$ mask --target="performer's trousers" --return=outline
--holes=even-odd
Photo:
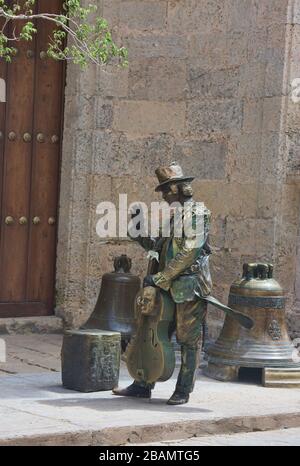
[[[175,307],[174,320],[170,329],[170,337],[175,330],[178,344],[181,346],[181,366],[176,385],[176,390],[184,394],[188,394],[192,392],[195,384],[196,372],[199,366],[200,347],[202,328],[202,324],[206,316],[207,310],[207,305],[205,301],[198,300],[188,301],[178,304],[174,303]],[[144,386],[150,386],[142,382],[135,382],[138,384]],[[149,387],[154,389],[154,383]]]

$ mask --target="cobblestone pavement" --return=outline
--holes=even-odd
[[[292,429],[276,430],[275,431],[259,432],[243,433],[228,435],[222,435],[206,437],[197,437],[186,440],[170,442],[166,442],[147,444],[142,444],[145,446],[181,446],[189,446],[193,447],[200,446],[300,446],[300,428],[290,428]]]
[[[60,355],[62,340],[62,335],[44,335],[34,334],[32,335],[0,335],[1,340],[4,340],[6,347],[6,363],[0,362],[0,376],[12,374],[26,373],[55,372],[59,372],[61,368]]]

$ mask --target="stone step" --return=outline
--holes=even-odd
[[[61,318],[54,316],[44,316],[40,317],[33,317],[11,318],[4,318],[0,319],[0,335],[37,334],[57,334],[63,332],[63,321]]]
[[[149,425],[130,425],[122,427],[118,426],[102,429],[91,429],[87,430],[75,429],[70,429],[69,431],[42,433],[37,433],[30,435],[16,436],[4,438],[0,438],[0,446],[108,446],[148,444],[151,443],[154,445],[162,441],[181,441],[197,437],[205,438],[209,441],[219,435],[228,435],[257,432],[264,432],[294,428],[300,428],[300,413],[284,414],[277,415],[257,416],[242,416],[229,418],[209,419],[198,421],[186,421],[153,423]]]

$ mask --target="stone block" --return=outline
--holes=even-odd
[[[292,33],[292,52],[297,50],[300,44],[300,25],[298,24],[293,25],[295,26],[290,26],[288,30]]]
[[[300,25],[300,0],[295,0],[293,7],[294,5],[293,11],[292,11],[290,16],[291,24],[295,24]]]
[[[68,179],[68,184],[66,179],[65,178],[65,174],[68,173],[70,166],[72,166],[74,153],[73,146],[74,135],[76,134],[76,130],[69,129],[65,128],[64,131],[63,135],[62,148],[63,156],[61,162],[61,179],[65,181],[68,186],[70,186],[71,179]],[[61,189],[65,188],[65,186],[61,184]]]
[[[74,76],[78,75],[77,94],[82,95],[86,95],[84,96],[90,97],[95,95],[97,91],[97,66],[93,63],[89,63],[84,70],[78,69],[78,65],[75,65],[75,69],[73,69],[72,73]]]
[[[260,218],[274,218],[278,211],[277,198],[277,193],[278,187],[274,184],[265,183],[263,184],[259,184],[258,188],[257,207],[257,216]]]
[[[111,176],[94,174],[91,174],[89,182],[90,188],[90,204],[91,214],[96,211],[96,208],[99,203],[103,201],[111,200],[112,192],[112,180]]]
[[[71,280],[73,279],[77,279],[80,277],[84,277],[86,270],[87,246],[87,239],[83,237],[82,241],[76,241],[76,247],[71,248],[71,253],[68,259],[68,265],[70,272],[67,278]]]
[[[240,96],[244,98],[256,99],[259,98],[264,97],[265,91],[265,73],[266,65],[263,63],[248,62],[246,65],[241,66],[240,71]]]
[[[212,212],[214,216],[229,216],[242,218],[249,217],[255,217],[257,207],[257,191],[255,183],[251,184],[230,183],[219,180],[212,181],[204,180],[200,181],[196,179],[193,183],[195,199],[199,201],[203,201]]]
[[[60,306],[56,308],[56,313],[64,318],[64,329],[66,330],[75,329],[79,329],[87,320],[92,310],[90,308],[87,312],[86,303],[83,308],[75,303],[65,301],[64,306]]]
[[[262,62],[262,63],[266,61],[266,55],[268,40],[268,30],[264,27],[260,28],[254,27],[247,33],[247,47],[248,51],[247,52],[248,62],[254,63],[257,62]]]
[[[244,112],[243,125],[242,127],[243,133],[251,133],[256,134],[256,138],[257,138],[262,126],[263,114],[263,99],[255,99],[251,100],[247,99],[244,103]]]
[[[274,234],[276,227],[276,221],[273,216],[273,218],[269,218],[257,219],[256,231],[254,232],[256,244],[255,254],[259,257],[263,257],[267,260],[271,260],[274,254]]]
[[[124,141],[128,142],[127,137],[112,132],[98,131],[94,133],[94,144],[93,142],[95,158],[94,159],[94,173],[97,175],[102,175],[117,176],[122,175],[126,176],[132,173],[132,171],[140,173],[140,164],[138,148],[135,145],[135,140],[131,141],[125,149],[125,144],[121,142]]]
[[[237,217],[255,217],[257,209],[257,186],[255,182],[249,183],[231,182],[233,183],[227,183],[227,196],[225,209],[228,209],[228,214]]]
[[[225,247],[227,247],[235,251],[240,251],[245,255],[254,256],[252,257],[264,255],[271,258],[274,246],[274,222],[271,220],[245,218],[247,219],[230,217],[227,222]]]
[[[240,81],[239,68],[235,68],[227,70],[208,72],[203,71],[201,67],[192,64],[189,69],[188,82],[191,97],[194,98],[204,97],[219,98],[227,98],[232,99],[238,97]]]
[[[157,58],[153,59],[133,60],[130,65],[129,76],[129,97],[132,99],[140,99],[162,101],[166,101],[176,99],[181,99],[184,97],[186,88],[186,68],[185,61],[178,59]]]
[[[279,282],[285,291],[286,292],[290,292],[294,293],[295,280],[294,279],[295,275],[296,259],[296,255],[293,253],[292,255],[276,253],[276,278]],[[293,277],[293,279],[290,278]]]
[[[277,245],[277,252],[279,256],[284,257],[294,257],[292,262],[294,267],[296,265],[297,257],[298,229],[298,225],[291,222],[289,217],[287,214],[286,218],[282,218],[278,220],[280,231],[277,232],[277,236],[276,238],[277,242],[276,247]],[[293,287],[292,283],[290,283],[290,286]],[[295,276],[294,274],[290,276]]]
[[[248,62],[248,44],[249,42],[247,33],[240,31],[236,31],[229,33],[215,32],[217,33],[203,33],[201,29],[199,33],[196,28],[196,32],[189,33],[188,37],[189,53],[189,57],[194,67],[198,67],[200,70],[207,71],[219,70],[223,71],[232,67],[239,66]]]
[[[115,258],[121,254],[125,254],[132,259],[132,268],[131,272],[135,275],[143,276],[146,274],[148,261],[147,258],[147,252],[137,243],[130,240],[126,241],[121,241],[118,239],[117,239],[104,242],[100,240],[96,241],[91,244],[90,252],[88,260],[88,269],[89,277],[87,280],[87,285],[90,291],[88,298],[89,302],[95,304],[95,300],[99,293],[101,285],[101,278],[105,273],[112,272],[114,269],[113,263]]]
[[[63,300],[58,299],[57,306],[65,310],[69,307],[76,309],[80,309],[84,307],[85,303],[85,284],[82,277],[76,279],[70,275],[73,273],[68,270],[69,274],[68,277],[68,281],[64,284],[65,288],[63,289],[60,283],[57,281],[57,288],[58,296],[63,296]]]
[[[63,322],[61,318],[54,316],[44,316],[42,317],[36,317],[2,318],[0,324],[0,335],[26,335],[26,338],[30,334],[61,334],[63,331]]]
[[[104,100],[100,97],[96,97],[94,103],[94,128],[97,129],[108,129],[112,126],[113,118],[113,107],[112,102],[105,100]]]
[[[94,100],[93,98],[89,98],[83,95],[78,95],[74,96],[67,96],[65,102],[65,128],[74,130],[78,129],[82,130],[84,129],[89,130],[93,129],[93,120]]]
[[[289,330],[290,337],[293,339],[298,338],[300,338],[300,323],[299,314],[294,314],[294,312],[289,314],[288,313],[287,322]]]
[[[58,244],[60,253],[62,253],[63,257],[70,253],[71,246],[78,241],[80,242],[87,237],[88,231],[89,210],[85,207],[89,204],[89,189],[90,189],[88,177],[85,175],[76,174],[76,183],[73,179],[71,189],[68,193],[67,203],[60,209],[59,218],[59,226],[61,235]],[[73,236],[72,237],[73,242],[67,249],[64,242],[65,241],[69,241],[71,231]],[[60,193],[65,195],[65,192]]]
[[[157,35],[153,34],[153,35],[148,34],[146,35],[140,35],[130,36],[123,42],[130,52],[129,59],[138,58],[157,58],[161,57],[170,58],[179,58],[184,59],[188,57],[187,37],[180,35]]]
[[[95,307],[98,297],[101,285],[101,280],[99,277],[99,273],[96,277],[89,272],[89,275],[86,281],[86,308],[85,306],[86,312],[84,317],[85,318],[81,320],[80,325],[81,327],[85,324],[92,313]],[[98,256],[98,260],[99,262],[99,258]]]
[[[71,217],[72,220],[77,222],[80,220],[76,216],[77,212],[76,209],[82,209],[82,205],[87,205],[89,200],[90,192],[89,180],[89,176],[85,174],[77,174],[76,178],[73,182],[73,189],[71,195],[71,199],[70,199],[73,211],[70,215],[75,215],[75,217]]]
[[[100,330],[80,330],[76,331],[67,331],[64,336],[62,350],[62,381],[65,388],[82,392],[90,392],[110,390],[118,385],[119,376],[121,345],[121,335],[117,332],[111,332]]]
[[[280,136],[279,132],[267,132],[262,134],[261,149],[260,180],[266,183],[274,184],[278,180],[281,173],[281,167],[280,144]]]
[[[277,63],[283,65],[284,63],[287,30],[285,22],[281,25],[277,24],[271,25],[268,28],[264,27],[260,28],[256,27],[248,32],[248,62],[253,63],[257,62],[264,63]]]
[[[163,29],[166,25],[167,1],[162,0],[158,1],[130,0],[122,1],[119,22],[120,26],[125,26],[131,30],[133,29],[142,30],[156,30]]]
[[[175,32],[182,31],[189,33],[194,30],[200,30],[204,32],[219,31],[226,31],[227,19],[224,2],[217,0],[212,0],[203,2],[198,0],[173,0],[169,2],[168,15],[168,27],[170,30]]]
[[[162,164],[166,164],[171,163],[172,159],[172,151],[174,143],[174,137],[170,135],[166,134],[160,134],[160,135],[148,137],[148,138],[139,139],[135,142],[139,142],[138,146],[135,150],[139,150],[139,154],[141,162],[141,173],[143,176],[152,177],[154,176],[155,169]],[[125,158],[127,151],[130,150],[131,145],[132,141],[131,142],[129,138],[126,142],[123,137],[121,140],[121,153],[123,154],[123,158]]]
[[[92,158],[93,156],[92,151],[93,131],[85,130],[77,130],[73,136],[72,144],[72,148],[73,164],[75,166],[75,170],[77,174],[81,175],[90,173],[92,169]]]
[[[93,161],[93,173],[101,175],[107,174],[111,174],[111,171],[108,169],[106,164],[109,163],[110,159],[114,158],[115,148],[117,143],[117,139],[113,132],[108,130],[109,131],[95,131],[93,134],[93,152],[94,156]]]
[[[293,140],[294,139],[295,140],[297,136],[296,135],[300,133],[300,107],[299,103],[297,103],[291,102],[287,110],[287,130],[288,134],[294,134]]]
[[[120,9],[122,0],[101,0],[102,6],[101,4],[102,15],[108,22],[110,26],[114,29],[119,24],[120,14]]]
[[[199,180],[197,179],[193,181],[194,199],[200,202],[204,202],[206,206],[210,209],[214,216],[221,216],[227,214],[227,201],[226,203],[227,189],[228,189],[227,185],[224,181],[216,180]]]
[[[296,24],[298,25],[291,26],[290,35],[291,39],[290,58],[291,77],[294,78],[299,77],[300,64],[299,61],[300,39],[300,25]]]
[[[227,25],[228,31],[246,31],[251,29],[256,23],[256,6],[255,2],[247,0],[227,0],[226,5],[227,21],[228,21]]]
[[[226,35],[226,66],[230,67],[235,66],[239,66],[248,62],[249,60],[249,37],[247,32],[241,31],[235,31]]]
[[[194,33],[190,33],[188,37],[188,52],[189,58],[192,62],[194,67],[196,66],[204,71],[218,70],[219,69],[223,70],[227,65],[229,56],[227,44],[228,35],[224,33],[204,33],[201,31],[196,30]]]
[[[198,179],[224,179],[225,175],[226,164],[227,146],[225,142],[218,143],[216,142],[207,142],[190,140],[188,141],[179,142],[174,146],[173,159],[181,164],[185,173],[188,173],[194,176]]]
[[[104,97],[127,97],[128,93],[128,78],[129,68],[118,68],[112,65],[108,65],[104,67],[97,67],[97,93]]]
[[[148,206],[152,202],[161,200],[161,196],[159,193],[155,193],[154,190],[157,185],[157,180],[155,176],[149,177],[143,177],[143,183],[141,183],[141,178],[138,176],[121,176],[117,177],[112,177],[112,194],[113,192],[112,200],[117,206],[119,202],[119,193],[127,194],[128,208],[131,203],[136,202],[145,202]]]
[[[122,135],[119,140],[119,149],[118,153],[123,167],[122,169],[114,172],[115,175],[120,176],[123,174],[139,176],[154,177],[155,169],[162,164],[169,164],[172,160],[172,151],[174,142],[174,138],[167,134],[160,134],[142,138],[132,138]]]
[[[137,136],[121,135],[117,135],[110,132],[95,132],[94,137],[94,174],[105,174],[113,176],[123,176],[134,175],[153,176],[156,168],[162,163],[166,163],[171,162],[172,149],[173,145],[173,138],[167,134],[155,135],[143,138]]]
[[[291,30],[291,28],[287,26],[285,21],[281,24],[273,24],[267,28],[267,52],[270,53],[269,58],[277,56],[278,59],[281,55],[283,57],[285,52],[286,42],[286,36]]]
[[[234,280],[235,280],[240,276],[241,264],[240,254],[236,254],[231,251],[227,248],[228,249],[222,249],[216,253],[212,255],[211,260],[212,276],[215,290],[214,293],[217,293],[220,298],[224,303],[228,303],[228,297],[229,289]],[[234,249],[234,243],[230,246]]]
[[[280,96],[284,95],[285,91],[283,87],[284,85],[284,60],[279,60],[277,61],[269,61],[266,65],[265,84],[264,95],[267,97]]]
[[[76,65],[70,62],[69,62],[67,67],[66,74],[66,82],[65,95],[68,96],[73,96],[77,94],[78,93],[79,85],[79,75],[76,71]]]
[[[185,129],[185,112],[186,110],[185,103],[167,103],[159,102],[137,101],[119,101],[115,107],[114,123],[113,126],[116,131],[124,131],[132,134],[171,133],[182,133]]]
[[[226,225],[226,216],[214,216],[214,213],[211,214],[213,215],[212,219],[210,231],[210,240],[211,244],[216,252],[217,255],[223,246],[224,248],[225,243]]]
[[[263,100],[263,121],[262,130],[266,132],[280,131],[280,127],[282,114],[284,103],[284,99],[281,97],[270,97],[272,98],[267,98]]]
[[[288,170],[291,174],[295,171],[300,170],[300,133],[290,133],[288,134],[287,135],[287,139],[288,161]],[[299,113],[299,117],[300,119],[300,115]]]
[[[287,20],[288,8],[289,0],[260,0],[257,5],[257,10],[256,19],[258,26],[266,26],[274,24],[284,24]]]
[[[188,127],[192,134],[211,133],[219,133],[219,132],[227,134],[232,131],[241,129],[243,117],[243,103],[234,99],[229,99],[217,101],[207,99],[203,100],[199,102],[191,102],[188,107]]]

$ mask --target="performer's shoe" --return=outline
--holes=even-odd
[[[124,389],[117,388],[113,389],[113,393],[114,395],[123,396],[133,397],[142,398],[151,398],[151,388],[147,387],[144,387],[134,382],[134,383]]]
[[[177,391],[176,390],[166,404],[171,405],[179,405],[187,403],[189,400],[189,394],[187,394]]]

